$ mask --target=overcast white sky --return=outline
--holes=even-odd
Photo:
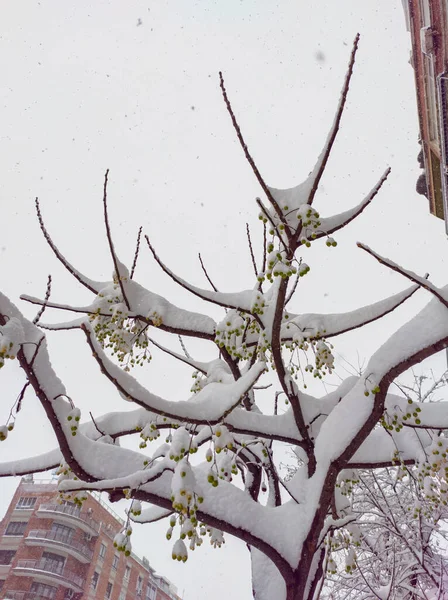
[[[408,283],[377,265],[353,245],[359,239],[420,274],[429,271],[435,283],[446,283],[446,239],[442,222],[429,215],[425,199],[416,195],[418,136],[413,75],[408,63],[410,46],[400,0],[290,0],[163,1],[45,1],[28,3],[3,3],[1,10],[0,63],[1,80],[0,183],[0,278],[2,290],[29,316],[35,311],[18,299],[21,292],[43,296],[48,273],[53,274],[53,300],[80,303],[90,299],[56,262],[40,233],[32,204],[38,195],[49,230],[67,257],[92,278],[110,278],[112,268],[103,231],[101,198],[104,171],[110,169],[109,201],[116,245],[123,262],[131,264],[137,228],[143,225],[163,259],[185,278],[206,286],[196,255],[200,250],[218,287],[230,291],[251,286],[251,266],[245,243],[245,221],[253,223],[255,241],[259,236],[255,197],[261,193],[236,141],[218,89],[218,71],[222,69],[233,105],[257,164],[270,186],[285,187],[298,183],[311,170],[332,119],[355,33],[362,35],[344,126],[315,204],[325,216],[357,204],[389,164],[393,174],[374,203],[347,232],[338,236],[338,249],[312,248],[307,261],[312,268],[294,311],[347,311],[403,288]],[[249,556],[243,544],[229,540],[222,550],[199,549],[184,566],[170,560],[171,545],[164,540],[165,525],[135,528],[134,548],[177,585],[186,600],[250,598]],[[53,364],[77,405],[98,415],[123,406],[113,389],[102,381],[78,332],[50,336]],[[14,434],[0,449],[0,461],[50,450],[54,439],[36,399],[28,394]],[[357,333],[337,342],[336,350],[351,362],[368,355],[427,299],[422,295],[396,314],[368,328],[362,339]],[[186,398],[190,386],[189,371],[158,357],[143,376],[151,390],[169,398]],[[136,275],[143,284],[186,307],[198,307],[198,299],[190,299],[158,270],[143,247]],[[5,420],[23,381],[17,367],[2,375],[0,420]],[[18,481],[1,480],[0,513],[5,510]],[[191,345],[205,359],[208,345]],[[443,366],[443,357],[434,361],[435,368]],[[68,319],[47,313],[47,319]]]

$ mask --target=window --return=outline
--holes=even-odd
[[[55,539],[67,542],[71,540],[74,533],[74,529],[65,525],[62,525],[58,523],[53,523],[51,527],[51,531],[55,533]]]
[[[53,600],[56,596],[58,588],[44,584],[40,583],[33,583],[30,589],[30,592],[34,593],[38,598],[47,599]]]
[[[0,550],[0,565],[10,565],[17,551],[13,550]]]
[[[110,567],[114,570],[117,570],[119,559],[119,555],[115,554],[113,558],[112,567]]]
[[[97,587],[98,582],[99,578],[99,573],[95,571],[92,576],[91,586],[94,591]]]
[[[18,502],[16,506],[16,509],[26,510],[33,509],[34,506],[36,501],[36,497],[20,497]]]
[[[112,598],[111,597],[113,585],[111,582],[108,582],[106,590],[105,598],[108,599]]]
[[[5,532],[5,535],[16,536],[22,536],[24,533],[27,526],[27,522],[13,521],[11,521],[8,525]]]
[[[0,591],[1,591],[4,585],[5,581],[6,580],[0,580]]]
[[[129,580],[130,576],[131,567],[128,564],[125,569],[124,579],[127,581]]]
[[[65,562],[65,557],[51,552],[43,552],[42,556],[42,560],[44,563],[44,568],[52,572],[60,574],[63,570]]]
[[[99,556],[99,558],[103,560],[105,556],[106,552],[106,545],[102,543],[100,547]]]
[[[143,578],[140,576],[138,576],[136,588],[136,592],[137,596],[141,596],[142,594],[143,582]]]
[[[156,586],[150,583],[149,582],[147,587],[146,594],[146,599],[144,600],[155,600],[156,596],[157,589]]]

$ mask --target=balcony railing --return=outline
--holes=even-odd
[[[93,552],[85,543],[68,536],[62,532],[50,530],[31,530],[28,534],[26,539],[48,541],[58,545],[62,545],[70,549],[75,551],[84,557],[87,561],[91,561],[93,557]]]
[[[67,569],[61,564],[56,563],[56,561],[47,559],[42,559],[40,560],[19,560],[14,570],[15,571],[36,571],[55,576],[55,579],[63,580],[69,584],[68,587],[76,587],[81,592],[85,583],[85,579],[79,576]]]
[[[5,596],[5,600],[41,600],[42,596],[40,593],[34,592],[15,591],[11,590],[12,591],[7,591]]]
[[[67,504],[41,504],[39,507],[37,512],[47,512],[58,513],[67,517],[71,517],[88,525],[90,529],[94,531],[97,536],[100,528],[100,524],[95,520],[86,512],[81,512],[79,508],[75,506]]]

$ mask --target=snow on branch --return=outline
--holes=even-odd
[[[38,198],[36,196],[35,205],[38,219],[41,230],[48,244],[57,258],[71,274],[76,279],[85,287],[94,293],[98,293],[101,286],[99,282],[89,279],[73,267],[69,262],[62,254],[54,243],[45,226],[41,212]]]
[[[359,242],[358,241],[357,246],[365,251],[376,259],[379,263],[384,265],[409,279],[432,294],[443,304],[448,308],[448,294],[427,280],[427,276],[422,277],[413,272],[403,268],[396,263],[387,258],[383,257],[366,245]]]
[[[108,358],[94,337],[91,328],[86,323],[80,327],[84,331],[88,343],[92,350],[93,356],[99,365],[103,373],[125,397],[155,413],[170,418],[187,421],[196,424],[216,424],[232,411],[240,402],[242,398],[255,383],[266,368],[266,364],[262,362],[255,364],[237,381],[221,383],[210,383],[188,401],[173,401],[165,400],[153,394],[144,388],[136,379],[116,365]],[[217,364],[217,368],[225,372],[224,367]]]
[[[180,308],[171,303],[163,297],[148,290],[133,280],[127,280],[127,293],[131,308],[126,317],[130,319],[134,318],[171,333],[213,340],[216,325],[212,318],[205,315]],[[101,301],[103,297],[114,292],[114,283],[101,283],[99,293],[92,304],[79,307],[47,301],[27,295],[22,295],[21,299],[34,304],[67,311],[80,313],[97,317],[112,318],[114,306]],[[59,329],[77,328],[87,319],[82,319],[67,323],[55,324],[46,324],[38,323],[41,327],[54,330]]]
[[[206,375],[208,371],[212,364],[212,362],[205,362],[197,361],[188,356],[182,355],[175,352],[165,347],[154,340],[150,339],[151,343],[162,351],[169,355],[201,372]]]
[[[59,465],[62,459],[62,452],[58,447],[57,449],[32,457],[5,462],[0,462],[0,477],[11,476],[19,476],[34,473],[44,472],[55,468]]]
[[[299,315],[290,314],[287,324],[282,324],[282,340],[285,341],[293,339],[298,336],[307,339],[323,337],[328,338],[356,329],[383,317],[394,310],[414,294],[420,288],[417,286],[413,286],[390,297],[358,309],[344,313],[326,314],[320,314],[314,313]]]
[[[155,260],[166,274],[183,288],[202,299],[226,308],[233,308],[238,310],[250,312],[257,292],[250,290],[234,293],[224,293],[215,291],[205,290],[192,285],[187,282],[183,279],[172,272],[161,260],[155,251],[147,236],[145,236],[148,246],[152,253]]]
[[[311,189],[308,198],[307,203],[311,205],[313,201],[323,174],[340,126],[342,116],[345,106],[348,94],[350,83],[352,77],[360,36],[358,33],[354,40],[351,54],[347,71],[335,117],[322,152],[312,172],[309,177],[311,184]]]
[[[372,356],[363,375],[352,389],[335,408],[323,424],[316,440],[316,455],[318,460],[323,462],[348,461],[364,441],[383,412],[386,395],[390,384],[398,375],[440,350],[448,347],[448,313],[446,307],[434,299],[412,319],[393,334]],[[331,430],[332,438],[331,446],[325,441]]]
[[[231,119],[239,141],[246,158],[262,188],[276,213],[278,217],[285,227],[286,234],[289,239],[290,236],[289,229],[285,218],[280,207],[277,202],[270,189],[266,184],[257,167],[249,151],[242,134],[241,129],[237,121],[226,91],[222,71],[219,73],[220,85],[226,107]]]
[[[109,170],[107,169],[104,177],[103,192],[103,204],[105,228],[110,252],[113,262],[115,271],[114,272],[114,277],[118,281],[123,299],[129,311],[130,307],[126,292],[125,283],[130,276],[128,269],[120,262],[116,254],[112,238],[108,214],[107,199],[107,190]]]
[[[322,217],[320,220],[321,224],[319,228],[319,231],[316,235],[316,239],[329,235],[346,226],[364,211],[378,193],[391,172],[391,168],[387,168],[377,183],[362,201],[362,202],[353,208],[334,216],[328,217]]]
[[[44,300],[28,295],[24,294],[20,296],[20,299],[35,305],[39,305],[43,307],[54,308],[59,310],[63,310],[71,312],[81,313],[86,315],[91,314],[91,315],[96,314],[106,317],[110,317],[110,314],[106,313],[98,313],[93,305],[78,306],[78,307]]]

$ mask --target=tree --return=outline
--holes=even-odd
[[[348,526],[335,533],[327,541],[332,550],[332,555],[327,564],[327,576],[321,598],[355,599],[369,598],[407,600],[422,598],[433,599],[442,597],[447,577],[447,564],[445,556],[446,538],[445,524],[447,516],[446,501],[435,506],[431,498],[427,498],[411,468],[386,468],[378,470],[362,470],[353,475],[354,479],[345,478],[343,487],[351,498],[351,502],[347,506],[347,512],[358,517]]]
[[[448,514],[446,497],[440,497],[440,486],[445,486],[442,481],[431,478],[424,480],[416,466],[402,463],[398,466],[341,473],[337,491],[341,502],[347,506],[339,509],[357,518],[346,528],[334,533],[327,541],[332,551],[327,563],[327,574],[321,597],[331,599],[389,598],[405,600],[420,598],[441,598],[447,581],[448,567],[446,556],[447,529],[446,525]],[[437,379],[428,375],[414,376],[413,386],[398,384],[405,396],[421,403],[437,401],[434,392],[445,387],[447,382],[447,372]],[[295,469],[290,465],[289,477],[293,476]],[[434,487],[436,483],[439,488],[434,495]]]
[[[1,475],[37,472],[59,466],[61,492],[81,503],[88,489],[108,492],[112,501],[129,498],[129,523],[114,541],[118,549],[130,553],[131,522],[148,523],[165,517],[171,522],[166,536],[174,539],[173,558],[187,560],[187,542],[193,550],[208,532],[212,544],[220,546],[226,533],[246,541],[251,553],[253,591],[257,599],[309,600],[318,597],[331,552],[328,541],[357,518],[338,500],[337,487],[347,470],[387,467],[398,459],[404,464],[414,463],[430,481],[445,480],[447,441],[441,431],[448,426],[448,408],[443,404],[408,403],[407,398],[390,393],[389,388],[399,374],[448,345],[448,291],[382,257],[362,243],[357,245],[383,264],[413,281],[410,288],[378,302],[344,314],[299,314],[297,285],[311,269],[303,259],[308,246],[324,240],[329,249],[336,245],[333,234],[350,223],[372,202],[389,174],[389,168],[366,197],[350,211],[324,218],[312,205],[338,132],[352,74],[358,42],[356,37],[335,118],[321,155],[307,180],[290,189],[269,188],[250,154],[220,75],[222,96],[245,155],[270,205],[257,198],[265,239],[260,269],[248,239],[255,277],[248,289],[237,293],[219,292],[210,280],[211,291],[187,283],[164,264],[146,236],[145,240],[158,264],[174,281],[194,295],[227,310],[219,324],[205,314],[183,310],[134,280],[134,272],[141,239],[139,234],[134,263],[129,271],[119,259],[112,238],[107,209],[108,172],[105,177],[103,201],[106,232],[114,268],[113,281],[97,282],[78,272],[57,248],[45,227],[38,200],[36,206],[42,232],[57,258],[95,298],[89,306],[74,306],[50,301],[50,281],[45,300],[27,296],[21,298],[42,307],[32,323],[4,295],[0,295],[0,365],[17,356],[27,381],[6,425],[0,431],[6,440],[28,385],[40,400],[60,446],[46,455],[0,465]],[[80,328],[99,368],[127,404],[123,411],[81,421],[81,414],[51,366],[44,330],[65,331]],[[427,306],[374,353],[361,376],[347,378],[337,390],[317,399],[306,392],[306,377],[321,378],[334,369],[331,338],[368,324],[395,310],[421,287],[434,296]],[[155,396],[132,375],[132,367],[147,362],[151,343],[195,370],[193,397],[179,403]],[[177,336],[197,338],[210,342],[210,362],[202,362],[151,340],[150,333],[154,327]],[[277,468],[277,452],[283,445],[293,445],[300,458],[300,468],[289,483],[280,477]],[[78,319],[52,326],[41,321],[43,311],[51,308],[78,313]],[[120,439],[140,432],[140,450],[120,447]],[[168,431],[167,441],[151,454],[145,447],[163,431]],[[261,410],[266,395],[275,400],[275,410]],[[287,399],[287,410],[281,414],[277,407],[279,393]]]

